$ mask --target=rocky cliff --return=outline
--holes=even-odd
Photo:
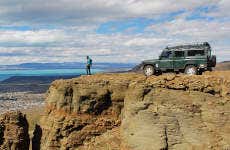
[[[34,132],[33,145],[33,149],[52,150],[73,150],[77,149],[98,150],[108,149],[119,150],[144,150],[183,149],[190,150],[217,149],[230,149],[230,81],[225,78],[211,75],[193,76],[166,74],[159,76],[146,77],[139,74],[126,73],[128,74],[101,74],[90,76],[84,76],[68,80],[58,80],[52,83],[47,93],[46,104],[46,111],[39,124]]]
[[[3,150],[29,150],[29,146],[30,142],[28,131],[28,123],[26,119],[25,115],[19,112],[10,112],[0,116],[0,149]]]
[[[216,77],[210,75],[200,76],[167,75],[148,77],[137,74],[108,74],[104,75],[85,76],[69,80],[60,80],[53,82],[49,89],[46,101],[46,114],[41,121],[42,135],[41,144],[41,149],[74,149],[78,147],[80,149],[133,149],[137,150],[168,149],[225,149],[230,148],[230,117],[229,113],[230,107],[229,99],[230,95],[230,82],[222,78]]]

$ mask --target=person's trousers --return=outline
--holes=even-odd
[[[91,75],[90,65],[87,65],[86,67],[86,71],[87,75]]]

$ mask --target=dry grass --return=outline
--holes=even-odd
[[[206,72],[203,74],[208,75],[212,75],[216,76],[221,77],[227,80],[230,80],[230,71],[214,71],[210,72]]]

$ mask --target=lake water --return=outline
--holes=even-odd
[[[0,81],[2,81],[9,78],[13,76],[53,76],[74,75],[81,75],[86,73],[85,69],[52,69],[50,70],[0,70]],[[104,70],[96,69],[92,69],[92,73],[102,72]]]

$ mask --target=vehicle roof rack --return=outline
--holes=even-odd
[[[173,46],[169,47],[168,45],[165,49],[165,50],[178,49],[178,50],[191,49],[205,49],[203,48],[208,49],[210,49],[211,48],[209,43],[207,42],[202,42],[204,43],[200,43],[188,44]]]

